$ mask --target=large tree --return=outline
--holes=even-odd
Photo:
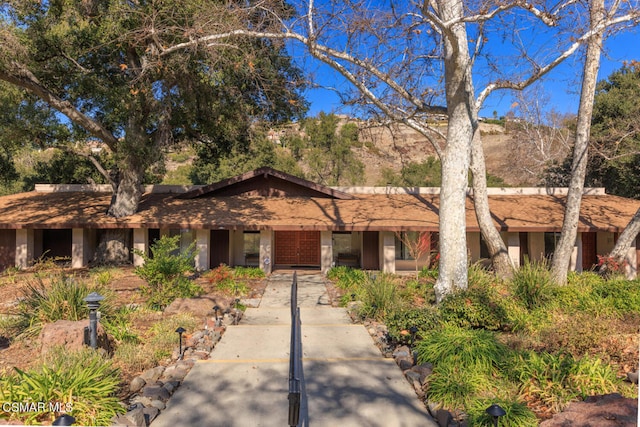
[[[352,85],[354,93],[342,95],[352,105],[360,105],[369,113],[390,121],[402,122],[421,133],[432,142],[442,164],[442,182],[440,200],[440,273],[436,287],[437,299],[467,284],[467,259],[465,206],[468,170],[473,166],[474,198],[478,222],[498,270],[508,271],[511,263],[504,244],[491,218],[488,203],[483,156],[478,128],[478,112],[489,94],[500,89],[522,89],[535,82],[577,51],[591,36],[591,27],[585,32],[575,24],[576,17],[587,15],[588,3],[570,0],[556,3],[547,9],[546,2],[486,2],[441,0],[413,2],[322,1],[301,0],[298,8],[301,18],[294,20],[282,19],[282,31],[270,32],[243,29],[209,34],[184,44],[168,47],[167,51],[218,42],[240,36],[296,40],[306,47],[309,54],[331,67]],[[599,24],[606,29],[629,19],[630,4],[616,1],[614,11]],[[446,135],[431,127],[428,118],[430,113],[447,113],[449,122]],[[529,44],[522,40],[545,33],[546,38]],[[481,90],[476,91],[475,77],[483,84]],[[270,8],[266,0],[261,7]]]
[[[0,79],[25,91],[58,112],[55,119],[75,131],[78,138],[97,139],[108,146],[115,159],[115,167],[113,171],[102,170],[115,191],[108,213],[117,218],[136,212],[145,170],[162,159],[163,147],[182,139],[194,140],[212,159],[230,149],[235,144],[245,144],[248,128],[255,119],[284,120],[304,110],[305,104],[299,97],[301,75],[284,53],[282,43],[263,39],[244,40],[164,52],[165,47],[188,41],[208,32],[234,27],[267,30],[274,27],[271,15],[259,13],[245,2],[193,1],[140,2],[60,0],[45,2],[15,1],[4,2],[0,19]],[[288,14],[283,4],[273,11],[284,17]]]

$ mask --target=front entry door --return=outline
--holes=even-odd
[[[320,266],[320,232],[316,231],[275,231],[275,264],[279,265],[304,266]]]

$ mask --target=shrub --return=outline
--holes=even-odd
[[[605,394],[616,390],[617,378],[611,367],[603,364],[599,359],[588,357],[576,360],[573,356],[567,353],[553,354],[528,351],[518,355],[512,370],[521,385],[520,389],[521,393],[531,399],[537,399],[556,412],[563,410],[568,403],[579,398],[583,398],[591,394]]]
[[[449,364],[467,372],[477,372],[487,376],[495,373],[498,365],[502,364],[507,359],[508,349],[504,345],[497,341],[495,334],[489,331],[465,329],[454,325],[446,325],[441,328],[430,333],[419,342],[416,349],[419,363],[431,362],[436,367],[442,364]]]
[[[494,288],[490,287],[473,286],[466,290],[447,295],[440,305],[439,310],[440,316],[443,322],[449,322],[461,327],[470,328],[482,328],[490,330],[498,330],[502,329],[507,321],[507,313],[503,306],[503,298],[498,295]]]
[[[108,314],[111,310],[111,293],[103,288],[93,287],[83,282],[62,273],[58,273],[45,278],[37,274],[32,281],[25,286],[22,296],[16,310],[16,314],[19,319],[19,326],[20,334],[24,336],[33,336],[38,334],[45,323],[50,323],[60,320],[70,320],[75,321],[88,318],[89,312],[87,305],[84,299],[92,292],[96,291],[105,297],[100,306],[101,313]],[[46,285],[47,280],[50,284]]]
[[[185,251],[179,251],[179,242],[180,236],[169,237],[163,236],[151,246],[152,256],[140,251],[135,252],[144,259],[144,265],[135,268],[136,274],[147,282],[147,286],[142,288],[141,292],[148,297],[147,305],[154,309],[162,309],[177,298],[188,298],[196,296],[202,293],[202,289],[185,275],[194,271],[193,263],[195,256],[195,242]]]
[[[434,267],[425,266],[419,271],[418,275],[419,280],[420,278],[429,279],[433,281],[437,280],[439,272],[437,265]]]
[[[467,409],[468,419],[468,424],[472,426],[484,426],[489,427],[494,425],[493,418],[486,413],[486,409],[493,404],[497,404],[506,411],[506,415],[500,418],[499,424],[504,427],[538,427],[539,421],[533,412],[529,409],[525,403],[517,400],[507,399],[475,399]]]
[[[122,306],[111,315],[102,317],[100,321],[109,335],[113,337],[118,343],[129,342],[136,343],[140,340],[133,328],[133,324],[131,320],[131,314],[136,310],[134,309]]]
[[[489,377],[477,371],[471,370],[467,370],[451,362],[447,362],[436,365],[428,379],[426,391],[430,401],[438,403],[450,410],[459,410],[463,409],[473,401],[478,393],[490,386],[490,382]]]
[[[397,291],[397,285],[391,275],[385,274],[380,274],[376,276],[366,276],[364,282],[357,291],[358,297],[363,303],[360,311],[360,315],[367,317],[378,319],[383,319],[398,307],[400,302]]]
[[[513,293],[527,308],[531,310],[537,307],[543,307],[552,299],[553,283],[550,271],[544,263],[534,263],[526,261],[523,266],[516,270],[512,279]]]
[[[38,368],[26,372],[15,368],[16,374],[3,376],[0,380],[0,401],[5,402],[43,402],[48,403],[44,411],[14,413],[10,414],[26,424],[50,422],[62,413],[54,410],[61,407],[70,410],[70,415],[74,417],[79,425],[109,425],[113,416],[125,412],[116,395],[120,379],[118,371],[112,367],[111,363],[102,357],[99,352],[87,349],[71,353],[59,348],[48,360]],[[48,402],[61,405],[58,408],[49,408]]]
[[[252,279],[265,278],[265,273],[261,268],[257,267],[245,267],[239,266],[234,268],[233,273],[235,278]]]
[[[403,308],[393,311],[387,315],[385,322],[388,328],[389,334],[394,340],[406,344],[411,340],[411,335],[407,333],[412,327],[418,328],[417,336],[418,339],[425,336],[429,333],[440,326],[437,310],[431,307],[423,308]]]
[[[356,289],[364,283],[367,279],[367,274],[362,270],[344,266],[339,266],[337,267],[333,267],[328,271],[327,276],[331,280],[336,282],[336,286],[344,290],[352,290]]]

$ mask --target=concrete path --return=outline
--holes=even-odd
[[[298,275],[299,290],[298,303],[301,311],[303,356],[302,401],[300,426],[382,426],[437,427],[392,359],[384,359],[363,326],[352,324],[344,309],[333,308],[329,305],[323,275]],[[258,308],[249,308],[238,326],[228,326],[223,338],[211,353],[210,359],[196,363],[158,418],[152,423],[152,427],[195,426],[288,426],[288,383],[290,328],[290,298],[291,274],[273,274],[269,279],[264,295]]]

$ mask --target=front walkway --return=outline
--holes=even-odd
[[[298,275],[299,291],[298,302],[301,309],[303,360],[303,396],[300,426],[421,426],[431,427],[436,426],[393,360],[384,358],[363,326],[352,324],[344,309],[329,307],[323,275]],[[274,274],[269,278],[265,292],[258,308],[248,308],[240,325],[228,327],[222,339],[212,352],[210,359],[196,363],[180,387],[168,402],[167,407],[153,423],[152,427],[195,426],[288,426],[288,383],[290,328],[290,311],[289,304],[292,274]]]

